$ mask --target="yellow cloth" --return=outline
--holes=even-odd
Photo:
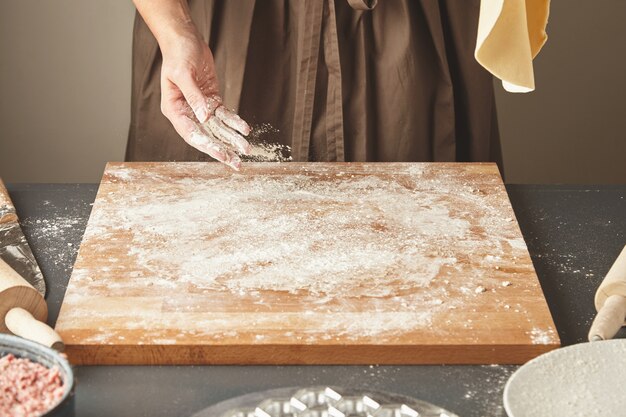
[[[510,92],[526,92],[533,91],[535,86],[532,60],[539,52],[547,39],[546,28],[549,12],[549,0],[482,0],[481,2],[475,58],[480,64],[495,76],[502,80],[504,89]]]

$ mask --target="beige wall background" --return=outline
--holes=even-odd
[[[0,175],[8,182],[98,182],[106,161],[123,159],[129,116],[132,21],[134,10],[129,0],[0,0]],[[548,43],[536,61],[537,92],[524,95],[511,95],[496,87],[507,183],[626,183],[626,0],[605,0],[594,2],[580,0],[556,1],[552,3]]]
[[[129,123],[131,46],[134,11],[131,0],[0,0],[0,174],[6,182],[99,182],[106,161],[123,159],[126,137]]]

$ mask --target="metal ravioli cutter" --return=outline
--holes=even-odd
[[[427,402],[408,397],[390,393],[364,390],[346,389],[335,387],[315,387],[303,388],[294,387],[290,388],[282,388],[248,394],[224,401],[196,413],[191,417],[458,417],[457,415]]]

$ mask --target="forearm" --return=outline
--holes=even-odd
[[[182,138],[191,146],[238,170],[241,163],[238,153],[249,154],[250,146],[244,137],[250,133],[250,126],[236,114],[222,106],[218,81],[212,54],[207,44],[192,21],[187,0],[133,0],[138,11],[158,41],[162,53],[161,78],[161,110]]]
[[[133,0],[134,4],[160,45],[161,49],[167,48],[171,45],[179,41],[182,37],[190,37],[199,36],[196,28],[191,18],[187,0]]]

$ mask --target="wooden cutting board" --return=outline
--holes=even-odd
[[[502,182],[495,164],[416,163],[368,164],[322,163],[246,164],[240,173],[213,163],[113,163],[106,168],[61,309],[56,329],[66,341],[67,353],[74,364],[463,364],[522,363],[559,345],[559,339]]]

